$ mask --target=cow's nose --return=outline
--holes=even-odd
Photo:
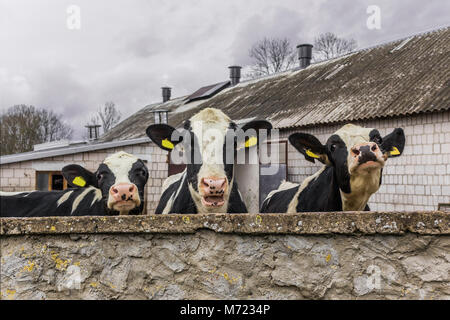
[[[205,194],[212,195],[220,195],[224,193],[226,185],[226,179],[224,178],[202,178],[201,183],[201,187],[203,190]]]
[[[377,151],[378,149],[378,145],[374,142],[368,142],[370,143],[366,143],[355,146],[351,149],[351,154],[355,157],[361,156],[363,153],[366,154],[373,153]]]
[[[375,152],[378,150],[378,145],[374,142],[368,142],[370,143],[366,143],[355,146],[351,149],[351,153],[354,158],[358,158],[358,159],[360,163],[368,161],[376,161],[377,159]]]
[[[110,194],[114,199],[116,201],[132,200],[135,192],[135,187],[133,184],[125,183],[120,183],[122,184],[117,184],[111,187],[110,190]]]

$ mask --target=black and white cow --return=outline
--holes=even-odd
[[[144,187],[148,179],[148,170],[143,161],[130,154],[123,152],[118,152],[106,158],[94,174],[79,165],[74,164],[66,166],[61,171],[71,188],[61,191],[4,192],[0,192],[0,217],[7,217],[68,216],[91,216],[141,214],[143,210]]]
[[[405,136],[402,128],[398,128],[382,139],[378,130],[347,124],[330,136],[325,146],[315,136],[304,133],[295,133],[289,136],[290,143],[311,162],[317,160],[325,164],[318,172],[304,180],[301,185],[288,182],[282,183],[278,189],[271,192],[263,202],[261,212],[285,213],[325,211],[354,211],[369,210],[367,203],[371,195],[378,190],[382,180],[382,170],[388,157],[401,156],[405,143]]]
[[[176,175],[168,177],[164,183],[161,198],[155,214],[178,213],[246,213],[247,209],[240,195],[234,175],[234,157],[240,145],[236,137],[238,133],[247,133],[244,148],[249,148],[257,143],[259,130],[270,130],[272,127],[270,123],[264,120],[249,121],[241,129],[220,110],[213,108],[206,108],[185,121],[183,128],[176,129],[166,124],[157,124],[149,126],[146,131],[151,140],[164,150],[172,151],[176,144],[182,141],[183,152],[187,162],[186,170]],[[175,130],[180,133],[176,139],[173,138]],[[231,162],[227,156],[231,156]]]

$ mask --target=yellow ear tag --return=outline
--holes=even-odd
[[[400,155],[400,154],[399,150],[395,147],[394,146],[390,152],[391,157],[393,155]]]
[[[78,186],[83,187],[86,185],[86,181],[80,176],[76,176],[72,182],[73,184]]]
[[[167,139],[162,140],[161,143],[162,146],[168,149],[173,149],[174,147],[173,143],[171,142],[166,138]]]
[[[311,157],[314,158],[320,158],[319,156],[307,149],[306,150],[306,154]]]
[[[256,137],[251,137],[246,141],[245,146],[246,148],[251,147],[257,144],[258,141]]]

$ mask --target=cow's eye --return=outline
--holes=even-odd
[[[104,178],[104,177],[108,174],[104,172],[101,172],[97,173],[97,180],[99,181]]]
[[[336,144],[332,144],[330,147],[330,151],[333,152],[334,152],[336,148]]]
[[[137,174],[142,176],[146,176],[146,171],[142,169],[140,170],[138,170]]]

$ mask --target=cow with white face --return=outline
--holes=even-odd
[[[388,158],[400,156],[403,151],[405,143],[405,136],[402,129],[398,128],[382,139],[378,130],[347,124],[333,134],[324,146],[315,136],[304,133],[295,133],[289,136],[290,143],[310,162],[317,160],[325,164],[318,172],[304,180],[301,185],[286,182],[282,183],[278,189],[271,192],[263,202],[261,212],[286,213],[324,211],[354,211],[369,210],[367,204],[370,196],[378,190],[382,181],[382,170]]]
[[[74,216],[91,216],[141,214],[143,210],[144,188],[148,178],[148,170],[144,162],[133,155],[123,152],[118,152],[106,158],[100,165],[95,173],[89,171],[81,166],[74,164],[66,166],[62,169],[62,173],[71,188],[61,191],[4,192],[0,192],[1,210],[0,217]]]
[[[162,194],[159,204],[155,214],[176,213],[246,213],[247,209],[240,195],[234,174],[234,158],[239,147],[238,133],[243,133],[245,137],[242,141],[244,145],[243,148],[249,148],[256,144],[260,130],[270,130],[272,127],[270,123],[264,120],[251,121],[245,124],[241,129],[220,110],[212,108],[206,108],[195,115],[185,122],[183,128],[176,129],[166,124],[157,124],[149,126],[146,131],[151,140],[164,150],[172,151],[178,143],[182,142],[183,154],[185,158],[186,168],[184,172],[170,177],[164,182]]]

